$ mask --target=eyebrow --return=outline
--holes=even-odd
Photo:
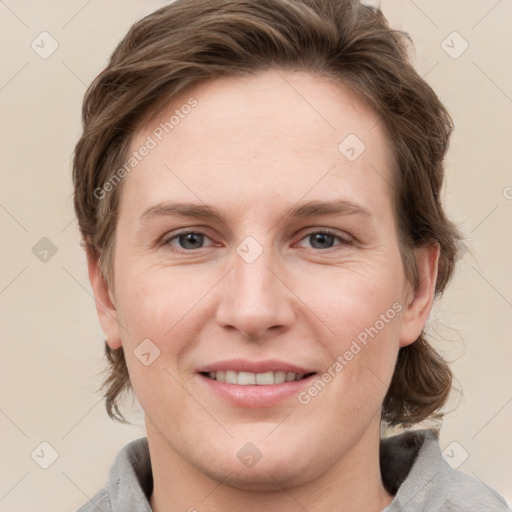
[[[153,218],[164,216],[174,216],[215,221],[221,223],[225,223],[225,217],[221,210],[213,206],[184,202],[165,201],[149,208],[143,212],[140,218],[141,223],[145,223],[149,221]],[[339,199],[341,200],[325,201],[314,200],[294,205],[286,209],[282,218],[303,218],[315,216],[340,215],[353,215],[357,214],[369,217],[371,217],[371,213],[367,208],[352,201]]]

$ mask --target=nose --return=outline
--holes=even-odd
[[[217,322],[224,328],[240,331],[249,341],[262,341],[270,335],[275,335],[279,330],[283,330],[292,325],[295,315],[293,308],[293,299],[294,295],[286,283],[284,273],[270,249],[265,249],[255,261],[249,262],[237,253],[233,253],[233,262],[232,269],[222,281],[220,300],[217,310]]]

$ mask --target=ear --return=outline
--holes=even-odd
[[[107,342],[111,349],[116,349],[122,346],[116,308],[113,295],[110,291],[99,265],[98,255],[88,248],[87,252],[87,259],[89,279],[92,287],[95,300],[97,313],[101,327],[107,338]]]
[[[410,290],[406,297],[405,308],[403,313],[400,340],[400,347],[406,346],[412,343],[420,336],[431,310],[434,298],[438,269],[438,263],[440,252],[440,246],[437,242],[415,250],[415,256],[417,264],[418,274],[418,284],[415,290]]]

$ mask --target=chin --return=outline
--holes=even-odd
[[[269,460],[263,461],[263,458],[254,466],[250,468],[245,468],[237,461],[226,468],[226,472],[219,474],[215,471],[207,471],[205,467],[203,472],[210,473],[210,477],[226,485],[243,490],[266,491],[272,491],[281,490],[285,487],[291,487],[301,485],[314,478],[311,466],[301,464],[297,465],[297,458],[288,460],[284,460],[281,456],[279,460]]]
[[[207,458],[204,453],[201,459],[195,457],[196,467],[204,474],[215,480],[232,487],[245,490],[266,491],[282,490],[283,487],[291,487],[304,484],[318,477],[321,472],[318,468],[327,467],[319,461],[315,461],[310,452],[311,446],[304,450],[305,443],[295,443],[286,445],[281,437],[281,442],[273,443],[261,441],[243,444],[241,448],[238,442],[235,447],[217,446],[215,450],[209,451]]]

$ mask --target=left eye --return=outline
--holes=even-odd
[[[342,243],[338,245],[350,245],[351,241],[340,236],[329,230],[324,230],[322,231],[313,231],[305,235],[302,240],[309,239],[313,247],[317,249],[331,249],[335,239],[337,239]],[[325,246],[328,245],[328,247]]]
[[[350,245],[351,241],[340,236],[329,230],[325,230],[321,231],[313,231],[305,235],[300,241],[309,239],[313,248],[318,249],[331,249],[336,239],[342,242],[337,245]],[[180,249],[190,250],[201,249],[205,239],[211,240],[207,235],[201,232],[193,231],[183,232],[173,236],[163,243],[177,247],[172,243],[177,240]]]
[[[172,242],[176,240],[180,243],[181,249],[186,249],[190,250],[199,249],[198,245],[201,245],[205,238],[209,239],[209,237],[203,233],[192,231],[187,232],[183,232],[172,237],[168,239],[164,244],[173,245]]]

